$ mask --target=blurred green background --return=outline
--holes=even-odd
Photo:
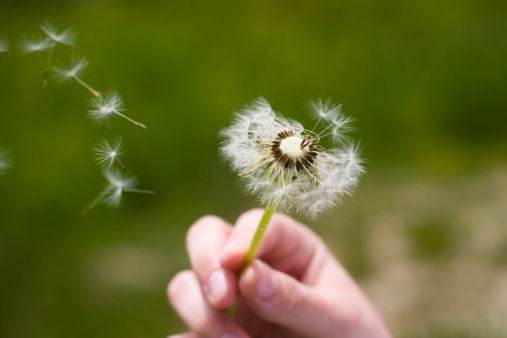
[[[308,222],[326,241],[353,276],[359,281],[397,337],[507,337],[507,163],[506,110],[507,1],[404,1],[400,0],[380,1],[193,1],[5,1],[0,1],[0,37],[8,38],[12,51],[0,54],[0,142],[10,150],[15,164],[0,180],[0,337],[162,337],[185,329],[166,301],[165,287],[175,272],[188,267],[184,243],[186,229],[201,215],[212,213],[233,222],[241,213],[257,205],[254,198],[243,195],[227,165],[217,156],[219,130],[230,123],[232,111],[261,95],[271,102],[274,109],[309,126],[306,100],[322,96],[343,104],[345,112],[357,118],[355,139],[362,142],[368,170],[355,195],[317,221]],[[119,210],[99,206],[83,219],[78,212],[99,193],[105,182],[93,160],[92,145],[110,132],[87,120],[89,93],[74,82],[60,84],[51,77],[46,88],[41,83],[41,71],[35,54],[21,54],[15,46],[23,34],[35,33],[46,19],[60,28],[72,27],[79,35],[76,47],[57,46],[54,62],[68,64],[72,54],[85,56],[92,62],[85,80],[98,90],[117,89],[126,101],[126,114],[148,125],[145,131],[121,120],[112,132],[123,136],[127,152],[124,162],[140,180],[140,187],[166,191],[166,196],[126,194]]]

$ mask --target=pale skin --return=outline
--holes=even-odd
[[[275,214],[270,223],[258,253],[257,259],[245,269],[238,279],[236,275],[250,244],[251,239],[262,215],[263,210],[252,210],[242,215],[234,227],[218,217],[206,216],[198,220],[189,230],[187,236],[187,248],[192,268],[178,273],[171,281],[168,287],[168,297],[175,310],[188,327],[191,332],[170,336],[185,338],[244,338],[309,337],[328,338],[388,338],[392,336],[365,295],[327,248],[323,241],[308,228],[285,215]],[[227,309],[240,298],[240,303],[234,315],[227,315]]]

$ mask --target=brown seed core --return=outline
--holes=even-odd
[[[276,160],[286,169],[293,168],[297,171],[308,169],[312,166],[318,153],[316,147],[311,140],[295,133],[293,130],[285,130],[278,133],[276,138],[272,142],[271,151]],[[301,142],[299,146],[301,150],[301,156],[294,158],[294,151],[290,156],[281,149],[280,146],[283,140],[290,137],[296,137],[301,139]]]

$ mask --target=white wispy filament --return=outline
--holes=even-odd
[[[234,171],[238,172],[242,183],[246,191],[259,196],[261,202],[265,205],[275,202],[278,210],[285,212],[298,212],[312,217],[336,205],[342,197],[351,193],[358,182],[359,177],[364,171],[357,146],[353,144],[345,133],[351,130],[352,119],[343,115],[340,106],[333,105],[330,101],[323,102],[319,100],[312,102],[310,106],[319,123],[325,121],[328,125],[320,135],[306,129],[298,122],[288,120],[272,110],[270,105],[264,98],[259,98],[250,105],[237,112],[231,126],[223,130],[220,134],[226,139],[222,142],[221,153],[230,163]],[[320,137],[329,136],[340,146],[326,151],[322,146],[318,145]]]

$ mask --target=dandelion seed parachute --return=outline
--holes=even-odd
[[[106,171],[104,174],[109,184],[110,190],[108,194],[104,198],[103,202],[110,207],[119,207],[122,197],[122,193],[127,190],[135,188],[137,186],[138,182],[137,178],[133,176],[126,176],[116,171]]]
[[[33,35],[30,37],[25,36],[18,44],[19,47],[22,53],[29,53],[38,52],[46,50],[51,47],[51,39],[47,37],[42,37]]]
[[[330,136],[341,146],[327,151],[319,144],[321,136],[305,129],[299,122],[288,120],[274,111],[265,99],[259,98],[250,105],[237,112],[233,124],[221,132],[223,139],[221,153],[230,163],[233,170],[239,172],[241,184],[247,192],[258,196],[262,204],[267,205],[275,201],[279,211],[298,213],[314,218],[320,213],[331,208],[341,201],[342,197],[351,193],[358,182],[359,177],[364,171],[358,148],[344,134],[352,129],[349,123],[353,120],[341,114],[341,106],[336,106],[329,102],[316,101],[309,106],[319,122],[328,122],[329,126],[324,129],[323,136]]]
[[[9,156],[9,152],[7,150],[0,146],[0,175],[4,175],[11,166],[11,160]]]
[[[115,170],[105,170],[104,175],[108,183],[108,184],[80,214],[84,217],[100,203],[103,203],[110,207],[118,207],[121,202],[123,193],[127,192],[156,195],[161,195],[165,193],[158,191],[136,189],[138,182],[136,177],[127,175]]]
[[[89,117],[96,122],[104,124],[110,127],[110,120],[115,116],[119,116],[140,127],[146,130],[146,126],[142,123],[136,121],[127,116],[121,112],[125,110],[123,101],[118,93],[113,90],[105,95],[100,95],[91,99],[90,106],[95,109],[89,110]]]
[[[53,67],[53,70],[57,79],[61,82],[64,82],[72,78],[75,80],[86,89],[92,93],[95,97],[99,97],[101,94],[86,83],[80,78],[86,71],[90,62],[86,58],[82,57],[76,57],[72,56],[71,60],[71,64],[70,68],[63,67],[61,66],[57,67]]]
[[[0,52],[5,52],[9,51],[9,42],[4,38],[0,38]]]
[[[70,28],[62,31],[59,31],[52,23],[46,22],[40,26],[40,27],[49,38],[56,43],[66,44],[64,45],[72,46],[75,44],[76,36],[74,32]]]
[[[128,170],[127,169],[120,160],[120,159],[124,153],[123,148],[123,139],[119,136],[110,140],[104,139],[99,142],[93,149],[95,152],[95,159],[100,166],[107,168],[111,168],[116,161],[124,170]]]
[[[68,80],[76,76],[80,76],[84,74],[88,67],[89,62],[86,58],[82,57],[76,57],[72,56],[71,60],[71,64],[69,68],[64,67],[60,66],[54,67],[53,68],[55,75],[59,80],[63,82]]]

